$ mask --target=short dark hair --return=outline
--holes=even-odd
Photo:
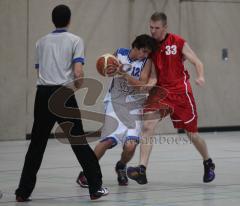
[[[167,25],[167,17],[165,13],[161,12],[156,12],[154,13],[153,13],[150,19],[153,21],[160,21],[164,24],[162,25]]]
[[[152,51],[155,51],[157,48],[157,44],[156,40],[152,37],[146,34],[142,34],[142,35],[137,36],[135,40],[132,43],[132,48],[136,48],[138,49],[142,48],[146,48]]]
[[[71,11],[69,7],[65,5],[59,5],[55,7],[52,12],[52,21],[56,28],[60,28],[65,27],[69,24],[71,16]]]

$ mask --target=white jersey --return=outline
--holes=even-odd
[[[142,105],[145,99],[145,94],[144,96],[137,92],[133,87],[129,86],[127,80],[119,76],[114,76],[104,100],[105,104],[105,114],[113,118],[117,121],[117,125],[112,119],[105,118],[105,123],[102,129],[101,137],[103,141],[109,138],[114,139],[116,144],[119,142],[123,143],[129,139],[133,139],[138,140],[140,137],[141,129],[142,109]],[[136,79],[140,79],[142,69],[143,69],[147,59],[137,60],[134,61],[129,58],[130,49],[122,48],[119,48],[116,53],[117,58],[121,61],[122,64],[131,65],[126,70],[129,75]]]
[[[123,104],[126,102],[136,101],[137,94],[136,96],[137,91],[132,87],[128,85],[128,83],[126,79],[120,76],[115,76],[117,77],[113,77],[112,82],[111,80],[110,86],[104,99],[104,102],[110,101]],[[116,55],[117,59],[119,59],[122,64],[130,65],[131,66],[126,66],[125,70],[127,70],[127,73],[131,76],[136,79],[140,79],[141,72],[147,60],[147,58],[135,60],[131,60],[129,56],[131,50],[127,48],[120,48],[116,51]]]
[[[38,69],[39,77],[38,75],[37,85],[63,85],[74,80],[74,76],[72,66],[73,63],[79,62],[84,64],[84,47],[83,40],[79,37],[69,32],[65,29],[58,29],[53,32],[43,37],[37,41],[36,46],[36,51],[35,68]]]

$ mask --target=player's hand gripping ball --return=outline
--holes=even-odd
[[[96,66],[98,72],[103,76],[113,76],[117,74],[118,72],[119,66],[120,64],[118,60],[114,55],[108,53],[101,56],[97,59]]]

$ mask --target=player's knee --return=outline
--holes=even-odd
[[[108,141],[107,139],[105,143],[107,146],[111,146],[113,144],[113,140],[111,139],[108,139]]]
[[[186,133],[189,139],[194,142],[195,140],[196,142],[199,138],[200,140],[200,138],[197,132],[190,132],[186,131]]]
[[[148,134],[148,133],[152,133],[153,129],[154,129],[153,125],[150,124],[152,123],[144,123],[142,130],[142,132]]]
[[[137,145],[137,141],[130,140],[128,141],[124,144],[124,150],[128,152],[132,152],[135,151]]]

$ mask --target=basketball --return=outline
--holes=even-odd
[[[119,62],[117,58],[114,55],[107,53],[103,55],[98,58],[96,62],[96,67],[98,72],[103,76],[113,76],[117,73],[117,67],[119,66]],[[112,67],[111,68],[111,69],[109,68],[110,66],[115,66],[116,69],[114,71]]]

